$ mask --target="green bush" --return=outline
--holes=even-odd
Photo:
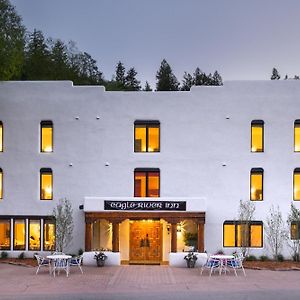
[[[197,233],[187,232],[185,232],[184,235],[184,242],[186,246],[195,246],[197,242]]]
[[[260,256],[260,260],[263,261],[268,261],[269,259],[269,257],[265,255],[261,255],[263,256]]]
[[[1,257],[2,259],[6,259],[8,256],[8,252],[4,251],[1,252]]]
[[[80,248],[78,251],[78,255],[82,255],[83,253],[83,249]]]
[[[25,257],[25,253],[23,252],[21,252],[18,256],[19,259],[24,259]]]
[[[252,255],[248,255],[250,256],[246,257],[246,260],[249,261],[257,261],[257,260],[256,256]]]
[[[284,256],[282,254],[278,254],[277,257],[277,261],[282,262],[284,261]]]

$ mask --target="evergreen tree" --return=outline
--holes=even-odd
[[[144,91],[152,91],[152,90],[148,82],[149,81],[146,81],[145,86],[143,90]]]
[[[159,91],[178,91],[179,88],[179,84],[175,75],[174,75],[170,66],[164,58],[159,69],[156,75],[157,82],[156,85],[156,90]]]
[[[125,84],[126,80],[125,73],[125,68],[122,62],[120,61],[119,61],[116,67],[115,77],[115,81],[118,83],[121,88],[125,89]]]
[[[66,80],[70,78],[70,74],[71,70],[69,62],[67,46],[60,40],[57,40],[54,44],[51,50],[50,56],[51,60],[51,72],[50,76],[52,80]]]
[[[216,70],[213,75],[212,80],[212,85],[217,86],[219,86],[223,85],[222,77],[221,76],[218,72],[217,70]]]
[[[140,83],[141,82],[136,79],[137,72],[134,68],[130,68],[127,73],[125,80],[125,84],[126,90],[131,91],[139,91],[141,88]]]
[[[21,22],[21,17],[17,14],[14,6],[12,6],[8,0],[0,0],[0,80],[19,79],[21,73],[23,62],[24,49],[25,41],[25,29]]]
[[[191,88],[194,82],[193,76],[190,73],[184,72],[182,84],[181,89],[181,91],[190,91]]]
[[[275,68],[272,69],[272,74],[270,79],[273,80],[279,80],[280,79],[280,75],[277,69]]]
[[[207,81],[207,77],[205,73],[201,71],[199,67],[197,67],[194,72],[193,77],[194,85],[198,86],[203,85],[205,85]]]

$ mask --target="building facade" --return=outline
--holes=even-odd
[[[68,198],[73,205],[74,235],[69,252],[77,252],[80,248],[87,251],[104,248],[120,253],[120,260],[125,263],[167,263],[169,252],[180,252],[193,245],[200,251],[214,252],[220,249],[230,254],[241,244],[243,224],[237,219],[240,200],[253,202],[255,209],[254,217],[247,230],[247,242],[253,255],[269,254],[264,227],[271,206],[279,207],[285,220],[292,203],[300,209],[300,85],[298,81],[264,81],[226,82],[222,87],[193,87],[190,92],[107,92],[100,86],[87,87],[73,86],[71,81],[57,82],[1,82],[0,88],[0,250],[16,255],[21,252],[31,253],[54,250],[55,246],[55,221],[51,215],[60,198]],[[298,224],[291,234],[298,237]],[[282,254],[289,255],[289,249],[285,246]]]

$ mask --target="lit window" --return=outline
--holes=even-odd
[[[160,193],[160,173],[159,169],[147,169],[137,168],[134,172],[134,197],[159,197]]]
[[[300,199],[300,168],[296,168],[294,171],[293,188],[293,198],[295,201],[299,201]]]
[[[10,223],[11,225],[10,219],[1,219],[0,222],[0,250],[10,250],[10,234],[11,236]]]
[[[253,168],[252,170],[251,168],[250,181],[250,200],[255,201],[259,201],[263,200],[263,169],[261,168]]]
[[[3,124],[0,120],[0,152],[3,152]]]
[[[260,120],[253,120],[251,123],[251,152],[263,152],[264,150],[264,121]]]
[[[46,251],[51,251],[55,250],[55,224],[54,220],[50,219],[45,219],[44,222],[44,241],[43,250]]]
[[[135,121],[134,126],[134,151],[137,152],[160,152],[160,125],[159,121]]]
[[[291,236],[291,240],[299,240],[300,238],[300,222],[292,222],[291,225],[291,233],[290,231]]]
[[[15,219],[14,222],[14,250],[25,250],[25,240],[26,234],[25,219]]]
[[[300,152],[300,120],[295,120],[294,125],[294,151],[296,152]]]
[[[225,221],[223,225],[223,247],[253,247],[258,248],[263,247],[263,223],[260,221],[252,221],[247,224],[240,221]]]
[[[40,244],[41,238],[41,231],[40,220],[37,220],[29,219],[29,236],[28,234],[29,240],[29,250],[37,251],[41,251],[40,250],[41,242]]]
[[[53,152],[53,125],[52,121],[42,121],[41,124],[41,152]]]
[[[3,199],[3,172],[1,168],[0,169],[0,199]]]
[[[40,199],[43,200],[52,200],[53,198],[53,179],[52,170],[47,168],[44,168],[40,170]]]

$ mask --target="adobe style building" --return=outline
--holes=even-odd
[[[74,213],[74,237],[69,252],[76,253],[80,248],[87,251],[103,248],[119,253],[119,260],[124,263],[168,263],[170,252],[181,252],[194,244],[200,252],[206,251],[210,253],[223,249],[226,253],[232,253],[241,243],[241,223],[238,219],[239,200],[250,201],[255,205],[254,219],[248,227],[248,243],[254,255],[269,254],[264,227],[270,207],[278,205],[285,220],[292,202],[300,209],[300,137],[300,81],[264,81],[226,82],[222,87],[193,87],[190,92],[106,92],[102,86],[73,86],[70,81],[54,82],[0,82],[0,251],[6,251],[15,256],[25,251],[28,257],[37,252],[50,251],[55,248],[55,222],[52,217],[53,209],[62,197],[71,200]],[[299,237],[299,224],[295,224],[292,231],[293,236]],[[283,255],[289,255],[289,249],[285,247]]]

